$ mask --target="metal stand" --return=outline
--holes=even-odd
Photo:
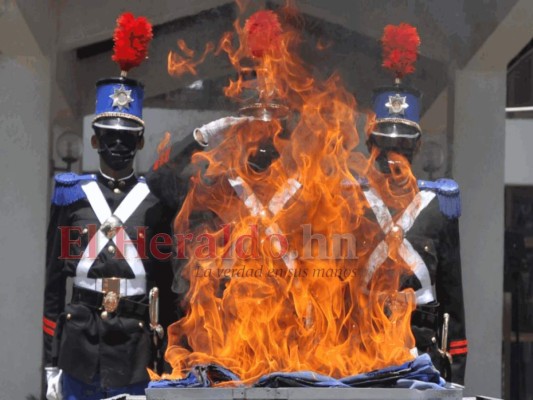
[[[463,391],[461,387],[452,387],[442,390],[430,390],[367,388],[250,388],[184,388],[146,389],[146,400],[328,400],[332,399],[345,400],[433,400],[447,399],[461,400]]]

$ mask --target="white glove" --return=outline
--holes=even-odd
[[[55,367],[45,367],[47,385],[46,400],[62,400],[61,380],[62,374],[62,370]]]
[[[201,146],[213,148],[217,146],[222,139],[222,133],[229,128],[235,125],[248,121],[254,120],[254,117],[226,117],[216,120],[197,128],[192,132],[195,139]]]

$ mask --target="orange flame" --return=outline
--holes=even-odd
[[[158,145],[157,150],[158,157],[153,166],[154,171],[158,169],[163,165],[168,162],[170,156],[171,146],[170,147],[171,134],[168,132],[166,132],[165,135]]]
[[[169,51],[167,59],[167,67],[168,73],[172,76],[179,76],[187,72],[193,75],[197,75],[197,66],[203,63],[208,55],[214,50],[214,45],[210,42],[206,44],[204,51],[198,59],[194,59],[196,52],[188,48],[187,44],[181,38],[177,43],[178,47],[183,55],[177,52]]]
[[[342,377],[402,363],[413,358],[414,339],[410,329],[410,316],[415,304],[413,290],[398,291],[401,276],[411,270],[398,255],[401,233],[393,232],[384,239],[379,225],[368,215],[370,211],[361,187],[352,173],[360,173],[382,187],[386,204],[397,204],[397,195],[401,198],[400,208],[416,191],[416,181],[400,158],[394,176],[385,177],[372,167],[376,154],[367,159],[354,151],[358,141],[355,97],[345,90],[338,74],[324,81],[316,80],[294,50],[300,39],[298,32],[284,28],[278,46],[249,65],[245,34],[241,22],[235,21],[235,33],[224,34],[216,53],[226,53],[240,77],[227,85],[226,96],[236,97],[253,88],[260,102],[278,101],[287,105],[293,113],[287,121],[249,121],[228,128],[221,143],[216,147],[194,155],[192,161],[200,170],[191,181],[191,188],[173,227],[177,233],[193,232],[195,239],[178,245],[187,252],[188,259],[181,268],[180,277],[189,282],[187,315],[168,328],[169,342],[165,357],[174,370],[167,378],[181,378],[193,366],[202,363],[216,363],[230,369],[248,383],[269,372],[309,370],[335,377]],[[369,281],[366,264],[372,251],[383,238],[389,245],[388,258]],[[249,161],[265,144],[269,140],[280,155],[264,171],[253,168]],[[402,193],[396,193],[391,181],[406,181]],[[242,78],[253,69],[257,78],[253,83]],[[192,72],[195,68],[183,66],[171,69]],[[238,47],[233,45],[234,36],[238,39]]]

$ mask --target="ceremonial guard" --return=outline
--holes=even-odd
[[[420,92],[402,84],[401,77],[413,71],[420,40],[415,28],[406,24],[386,27],[382,40],[384,55],[384,66],[394,72],[397,77],[393,86],[376,89],[374,99],[375,119],[369,124],[367,144],[373,164],[361,180],[364,193],[373,217],[381,227],[382,235],[376,239],[377,244],[369,258],[367,267],[370,274],[378,269],[388,256],[388,240],[390,236],[400,235],[399,255],[413,273],[402,281],[402,288],[410,287],[415,291],[417,307],[412,317],[412,328],[418,351],[429,353],[444,378],[463,385],[467,352],[462,285],[458,219],[460,215],[460,196],[458,184],[450,179],[440,179],[434,182],[418,180],[411,174],[410,164],[419,147],[422,133],[419,123],[419,108]]]
[[[96,85],[96,113],[93,123],[94,135],[90,141],[100,156],[100,171],[95,174],[80,175],[69,173],[56,175],[47,240],[46,276],[43,319],[45,366],[48,387],[47,399],[100,399],[122,393],[143,394],[149,379],[147,367],[158,369],[156,353],[167,325],[176,319],[170,285],[172,274],[169,257],[161,256],[169,252],[154,236],[169,232],[172,214],[151,192],[143,178],[135,175],[133,165],[135,153],[143,147],[144,122],[142,116],[143,86],[137,81],[126,77],[126,73],[146,58],[148,45],[152,37],[152,27],[145,18],[125,13],[118,18],[114,38],[115,45],[113,59],[121,66],[121,77],[99,80]],[[72,298],[66,305],[67,277],[72,283]],[[162,307],[159,322],[157,305],[160,299]]]
[[[265,91],[260,89],[258,73],[266,73],[265,68],[258,68],[264,53],[272,52],[281,33],[281,26],[277,15],[272,11],[260,11],[253,14],[246,22],[245,29],[247,39],[248,53],[244,60],[252,66],[240,72],[239,78],[244,89],[240,99],[244,104],[239,108],[238,116],[228,116],[210,122],[197,128],[183,139],[167,147],[168,153],[166,157],[161,157],[147,176],[147,181],[152,191],[170,207],[175,208],[185,202],[182,209],[175,222],[176,233],[181,234],[208,226],[214,230],[223,223],[234,223],[239,211],[243,215],[256,212],[260,206],[252,187],[249,187],[239,173],[244,175],[244,171],[251,170],[255,174],[269,173],[271,165],[281,156],[274,144],[274,136],[279,147],[289,140],[288,123],[291,113],[289,109],[277,96],[276,89],[265,95]],[[204,174],[209,167],[209,161],[204,154],[220,152],[219,146],[236,154],[229,165],[221,163],[216,173],[210,173],[207,179]],[[175,278],[173,288],[180,298],[184,298],[188,289],[188,277],[182,275],[184,266],[189,261],[183,259],[175,261]],[[207,182],[214,187],[223,187],[222,195],[213,196],[201,201],[197,201],[199,188]],[[230,202],[228,217],[218,215],[211,210],[220,208],[209,204],[219,205],[225,201]],[[234,148],[236,142],[248,145],[248,153],[243,160],[240,154],[247,152]],[[290,180],[283,190],[288,191],[299,189],[299,183]],[[201,177],[202,184],[190,190],[191,182],[197,176]],[[253,136],[248,133],[252,128],[261,133]],[[289,200],[295,193],[290,193],[285,201]],[[249,204],[256,204],[255,209]],[[192,161],[195,152],[197,157]],[[185,200],[188,194],[189,202]]]

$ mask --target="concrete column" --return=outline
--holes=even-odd
[[[0,335],[2,342],[0,349],[0,397],[7,399],[36,399],[40,397],[42,358],[42,306],[44,275],[45,245],[47,211],[49,206],[48,171],[48,159],[50,91],[50,61],[41,51],[20,11],[13,1],[4,1],[0,13],[0,133],[1,137],[0,154]]]
[[[469,351],[466,380],[466,394],[500,397],[502,390],[502,337],[503,293],[504,207],[504,183],[506,72],[507,64],[529,41],[533,34],[533,5],[530,0],[518,0],[496,29],[462,70],[458,70],[453,77],[453,152],[453,177],[461,184],[463,204],[463,215],[460,222],[465,302]]]
[[[469,341],[469,351],[466,378],[466,394],[480,394],[499,397],[501,393],[502,369],[502,303],[503,289],[504,179],[505,113],[506,71],[484,71],[473,69],[465,69],[455,73],[454,98],[454,153],[453,176],[461,186],[463,205],[463,214],[460,220],[461,248],[464,292],[467,323],[467,337]]]

